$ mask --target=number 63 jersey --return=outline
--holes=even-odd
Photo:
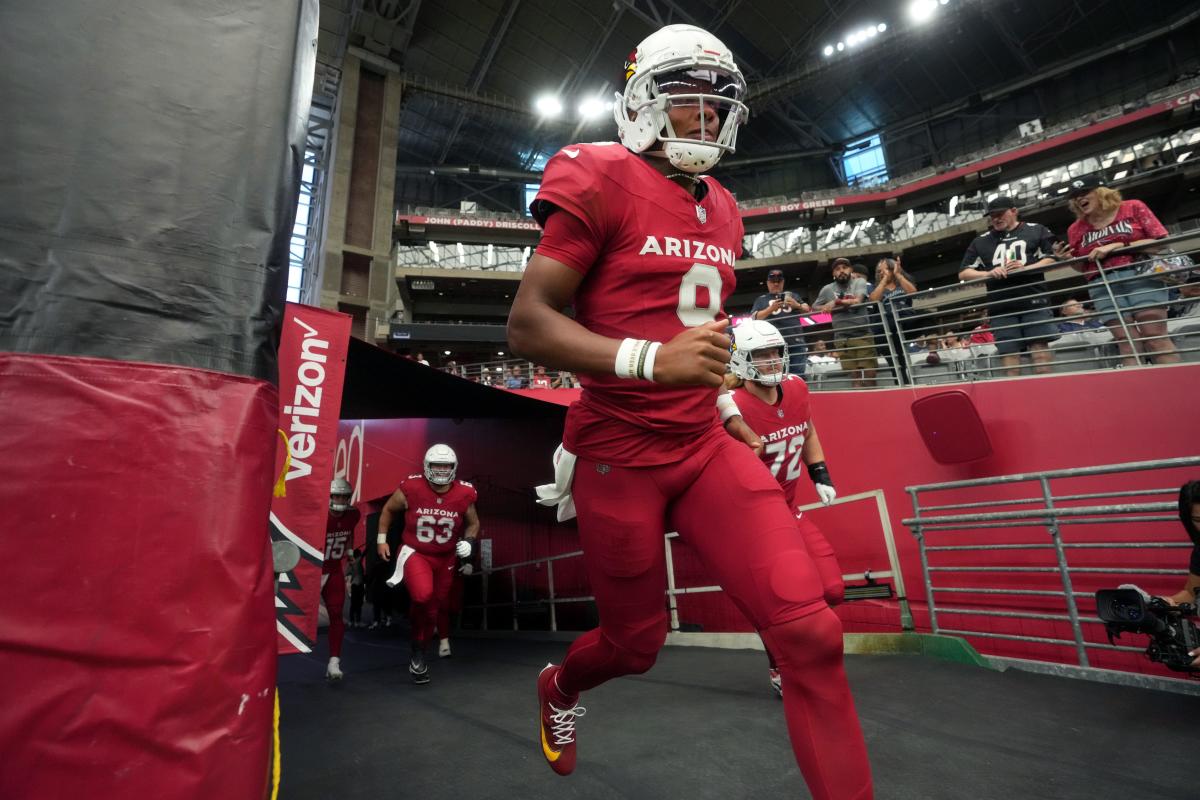
[[[780,399],[776,405],[768,405],[743,389],[734,390],[733,395],[744,421],[763,441],[764,447],[761,458],[783,489],[789,505],[797,506],[795,496],[799,479],[806,469],[802,459],[802,449],[810,430],[811,414],[808,386],[799,376],[788,375],[779,387]]]
[[[436,493],[423,475],[413,475],[402,480],[399,487],[404,494],[407,504],[402,542],[421,553],[429,555],[445,555],[454,551],[456,542],[463,535],[466,525],[466,511],[477,499],[477,490],[469,483],[455,479],[446,493]]]
[[[547,236],[537,251],[584,274],[574,299],[575,320],[594,333],[617,339],[630,338],[667,342],[687,328],[726,318],[722,304],[735,288],[734,263],[742,251],[743,225],[732,195],[716,181],[704,176],[701,198],[664,176],[644,159],[616,143],[576,144],[561,149],[547,164],[532,213],[545,228],[551,215],[570,214],[572,242]],[[582,397],[569,414],[563,443],[572,453],[623,467],[674,462],[716,418],[714,388],[669,386],[608,374],[581,374]]]

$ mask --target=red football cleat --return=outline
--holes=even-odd
[[[558,696],[558,692],[554,691],[551,683],[558,671],[558,665],[549,664],[539,673],[538,682],[540,742],[543,754],[552,769],[559,775],[568,775],[574,770],[576,761],[575,734],[575,718],[585,715],[586,710],[577,704],[565,709],[555,706],[550,699]]]

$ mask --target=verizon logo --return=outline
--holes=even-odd
[[[292,463],[286,476],[287,481],[308,476],[313,469],[308,461],[315,451],[323,387],[326,375],[324,365],[327,361],[329,342],[316,338],[319,332],[297,317],[293,320],[306,330],[301,347],[300,363],[297,369],[295,390],[292,404],[284,407],[284,415],[290,415],[289,435],[288,440]]]

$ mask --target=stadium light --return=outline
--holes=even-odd
[[[603,117],[606,111],[610,110],[612,105],[599,98],[591,97],[582,101],[578,107],[578,113],[581,118],[585,120],[595,120]]]
[[[558,97],[551,95],[542,95],[535,100],[535,108],[540,115],[544,117],[550,118],[558,116],[562,111],[562,104]]]
[[[431,241],[427,244],[429,245],[429,249],[435,262],[435,263],[440,261],[440,255],[438,246],[436,242]]]
[[[959,199],[957,195],[951,197],[949,204],[949,216],[954,216],[957,208]]]
[[[445,350],[443,351],[445,356],[448,356],[452,355],[452,351],[448,350]]]
[[[909,209],[907,212],[907,223],[909,228],[914,227],[915,223],[915,215],[913,209]]]
[[[1128,170],[1122,170],[1114,174],[1113,179],[1114,181],[1123,179],[1128,174]]]
[[[840,41],[836,45],[826,44],[822,50],[823,56],[830,57],[836,52],[842,52],[848,48],[854,48],[862,45],[887,30],[887,25],[883,23],[871,23],[861,28],[850,32]]]
[[[1187,151],[1178,156],[1176,163],[1181,163],[1186,160],[1191,156],[1193,151]]]
[[[917,23],[923,23],[931,19],[937,9],[939,4],[938,0],[913,0],[908,7],[908,13],[910,18]]]

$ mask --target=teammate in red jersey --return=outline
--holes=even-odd
[[[747,320],[734,330],[734,348],[725,385],[730,389],[745,422],[763,441],[762,459],[783,490],[790,508],[796,509],[796,492],[803,463],[822,502],[829,505],[836,497],[816,428],[811,419],[808,387],[801,377],[787,374],[788,350],[786,340],[773,325],[765,321]],[[833,549],[815,524],[801,512],[795,511],[797,530],[816,566],[822,582],[824,598],[831,607],[845,599],[842,575]],[[773,655],[768,646],[770,684],[782,697],[782,679]]]
[[[427,684],[430,679],[425,657],[426,647],[432,638],[439,608],[447,603],[457,559],[471,557],[480,526],[475,506],[477,492],[470,483],[455,479],[458,458],[449,446],[436,443],[425,452],[423,475],[413,475],[403,480],[384,506],[379,523],[378,554],[386,561],[392,556],[385,536],[394,515],[404,512],[405,522],[394,574],[386,583],[391,587],[405,581],[410,597],[411,649],[409,672],[415,684]]]
[[[343,677],[340,658],[345,628],[343,612],[347,590],[345,582],[345,555],[351,551],[353,544],[353,533],[361,518],[361,513],[350,505],[353,489],[350,483],[342,477],[331,481],[329,510],[326,529],[326,542],[322,572],[321,599],[327,610],[329,621],[329,646],[330,658],[327,666],[326,679],[332,681],[340,681]]]
[[[584,393],[568,412],[563,447],[575,457],[573,500],[590,583],[599,610],[600,627],[575,640],[561,665],[548,665],[537,679],[542,753],[556,773],[569,774],[575,767],[579,693],[620,675],[646,672],[666,638],[664,530],[675,529],[700,555],[709,572],[758,629],[783,669],[785,713],[796,757],[814,798],[866,798],[873,795],[865,746],[843,667],[840,622],[823,600],[820,576],[801,540],[782,492],[752,448],[761,445],[726,396],[718,397],[731,353],[723,302],[735,286],[733,263],[742,250],[743,228],[734,199],[719,183],[701,175],[735,145],[738,126],[746,120],[745,84],[729,50],[712,35],[694,26],[670,25],[644,39],[627,63],[625,88],[614,110],[622,144],[566,146],[549,161],[531,211],[545,232],[527,267],[507,322],[510,347],[533,361],[579,373]]]

